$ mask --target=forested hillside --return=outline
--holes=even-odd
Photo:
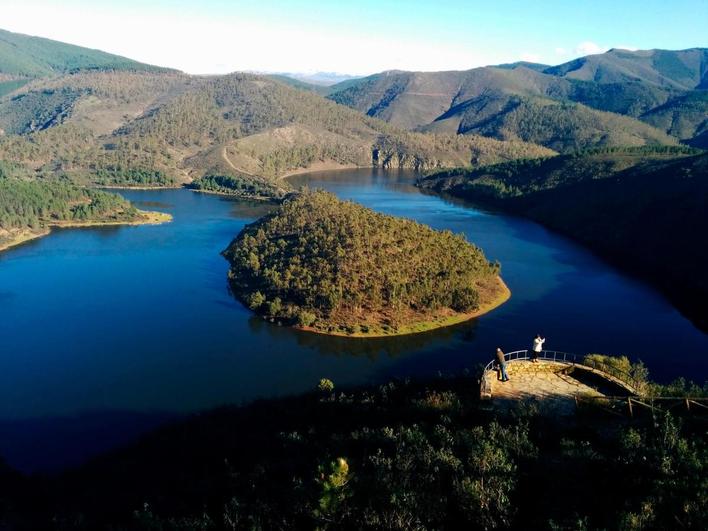
[[[23,78],[31,78],[65,73],[82,70],[101,70],[168,71],[168,69],[145,64],[123,57],[100,51],[43,38],[31,36],[0,30],[0,74],[13,75]]]
[[[439,232],[412,221],[379,214],[352,202],[345,202],[326,192],[307,192],[288,200],[273,213],[246,227],[223,253],[231,264],[229,277],[235,293],[252,309],[271,318],[328,333],[379,335],[417,331],[469,318],[476,312],[496,306],[505,300],[508,292],[498,278],[499,266],[488,262],[481,251],[462,237],[448,232]]]
[[[451,171],[431,175],[419,181],[422,187],[485,203],[530,217],[587,245],[597,252],[649,280],[668,294],[702,329],[708,329],[708,274],[708,249],[701,241],[708,228],[708,155],[677,148],[649,151],[645,148],[637,150],[602,151],[531,161],[503,164],[473,171]]]
[[[72,181],[87,184],[142,186],[169,186],[192,182],[196,189],[214,188],[214,179],[223,177],[218,191],[243,195],[287,192],[287,183],[277,181],[282,175],[320,163],[340,165],[401,167],[427,169],[548,155],[553,153],[543,147],[521,142],[498,142],[478,137],[458,141],[454,135],[418,136],[326,100],[313,93],[296,89],[268,78],[244,74],[214,77],[191,77],[176,73],[92,72],[35,81],[0,101],[0,125],[6,133],[0,140],[0,159],[16,161],[44,176],[67,175]]]

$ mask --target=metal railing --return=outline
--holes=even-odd
[[[575,396],[576,408],[582,405],[588,404],[608,412],[620,415],[628,414],[632,418],[640,410],[650,411],[653,416],[657,413],[680,412],[695,414],[708,421],[708,398],[687,396],[683,397],[646,397],[604,396],[600,397],[594,396]]]
[[[638,394],[644,383],[631,375],[631,374],[607,363],[603,363],[597,360],[589,359],[585,356],[564,352],[548,350],[544,350],[535,354],[537,359],[562,363],[566,363],[580,368],[591,369],[600,373],[604,376],[610,376],[620,382],[632,392]],[[481,392],[482,396],[491,395],[491,382],[489,375],[490,371],[493,371],[498,364],[498,360],[494,359],[485,366],[481,383]],[[531,359],[528,349],[505,353],[504,357],[506,362]]]

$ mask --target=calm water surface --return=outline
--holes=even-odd
[[[75,463],[103,449],[131,441],[138,434],[170,418],[224,404],[311,390],[319,379],[327,376],[339,386],[379,381],[398,376],[426,376],[460,370],[490,360],[496,345],[508,350],[526,348],[537,330],[545,334],[549,350],[622,354],[645,361],[653,377],[664,382],[681,375],[703,382],[708,374],[708,336],[697,330],[655,291],[612,268],[572,242],[526,220],[484,212],[465,204],[422,194],[411,185],[411,175],[355,170],[298,177],[298,183],[324,188],[382,212],[413,218],[436,228],[462,232],[502,264],[502,275],[514,294],[507,304],[475,321],[440,331],[392,339],[352,340],[307,334],[269,324],[255,317],[230,295],[226,281],[227,263],[219,254],[244,225],[264,214],[269,207],[181,190],[121,192],[141,207],[170,212],[175,220],[167,225],[55,230],[52,235],[0,254],[0,453],[9,463],[24,470],[39,470]]]

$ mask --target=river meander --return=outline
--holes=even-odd
[[[502,264],[502,275],[512,292],[512,299],[498,309],[471,322],[418,335],[379,339],[351,339],[309,334],[271,324],[255,317],[229,294],[226,277],[228,264],[219,254],[242,227],[267,211],[267,206],[183,190],[119,191],[140,208],[170,212],[175,220],[165,225],[63,229],[0,254],[0,454],[12,465],[29,471],[75,463],[98,451],[124,443],[169,418],[221,405],[310,390],[324,376],[341,386],[383,381],[391,377],[428,376],[471,368],[490,359],[497,345],[508,351],[527,347],[537,330],[547,335],[547,348],[561,351],[621,354],[645,361],[653,378],[664,382],[680,375],[703,382],[708,374],[708,335],[701,333],[657,292],[608,265],[578,245],[527,220],[483,211],[463,203],[423,194],[413,186],[411,173],[388,174],[371,170],[346,170],[298,177],[296,182],[322,188],[382,212],[412,218],[433,227],[461,232]]]

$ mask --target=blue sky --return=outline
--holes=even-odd
[[[323,71],[364,74],[390,69],[427,70],[464,69],[503,62],[526,60],[557,64],[587,53],[598,53],[611,47],[680,49],[708,45],[708,0],[577,0],[573,1],[465,0],[361,0],[354,2],[330,0],[142,0],[0,0],[0,28],[46,37],[113,52],[146,62],[174,67],[192,73],[222,73],[237,70],[308,72]]]

